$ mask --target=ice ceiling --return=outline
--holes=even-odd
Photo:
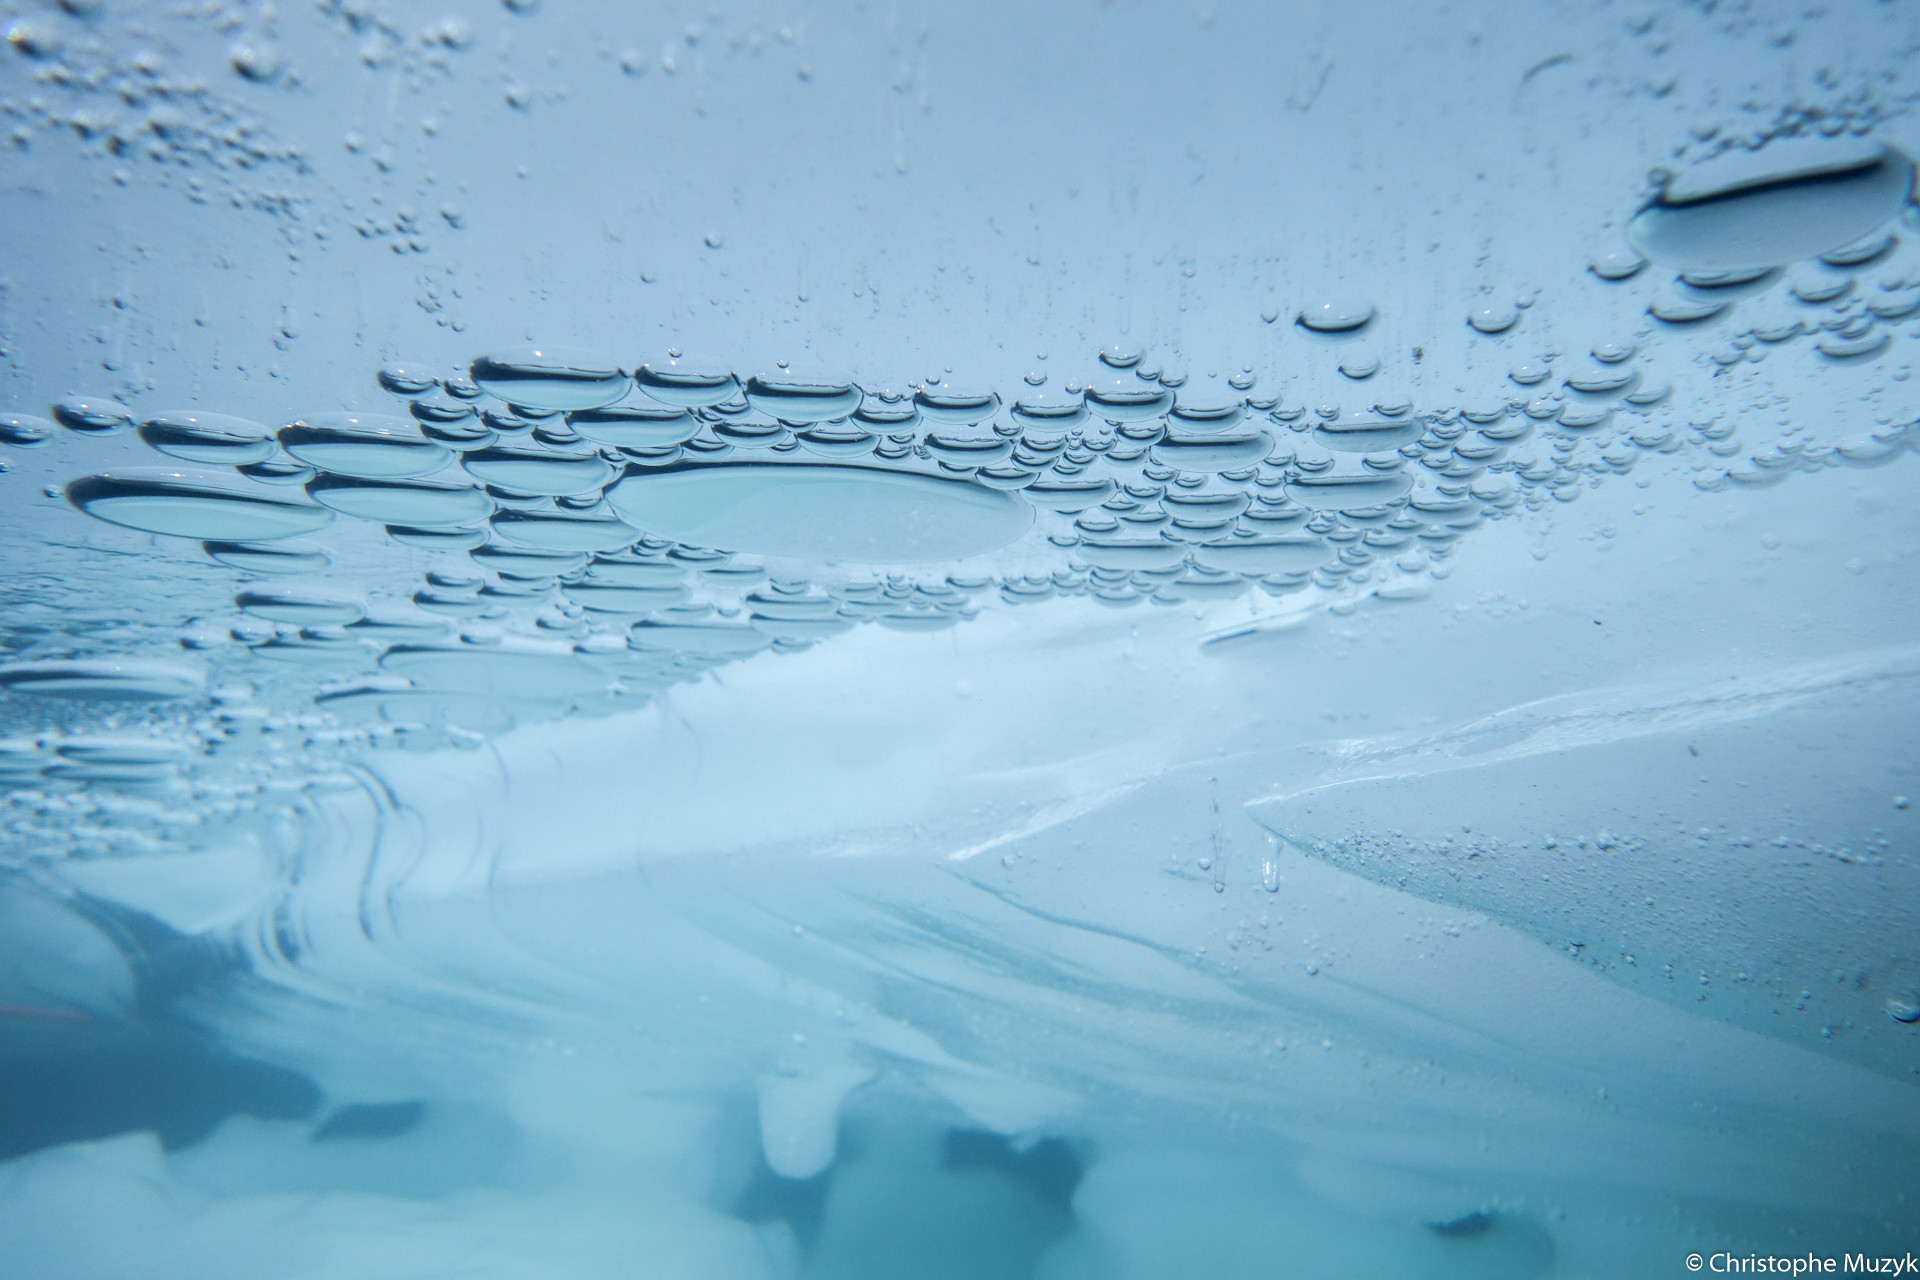
[[[686,1276],[1620,1275],[1677,1273],[1687,1251],[1914,1249],[1920,1073],[1920,884],[1915,838],[1920,282],[1912,16],[1893,4],[1607,6],[923,5],[13,4],[0,71],[10,252],[0,270],[0,592],[0,1246],[23,1275],[629,1275],[636,1256]]]

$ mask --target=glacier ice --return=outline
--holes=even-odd
[[[1920,929],[1915,351],[1920,325],[1913,15],[1896,6],[1461,7],[672,5],[324,2],[302,7],[5,0],[0,85],[15,241],[0,287],[0,1271],[45,1277],[684,1277],[1625,1276],[1684,1272],[1688,1258],[1903,1253],[1919,1248]]]

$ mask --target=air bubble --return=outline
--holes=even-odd
[[[1107,421],[1125,423],[1150,421],[1166,414],[1175,405],[1175,393],[1152,382],[1143,382],[1136,378],[1108,378],[1096,380],[1085,389],[1087,409]]]
[[[0,442],[21,447],[30,447],[44,444],[53,433],[56,424],[47,419],[25,414],[0,414]]]
[[[932,422],[946,425],[973,426],[988,420],[1000,409],[1001,401],[997,393],[985,388],[964,388],[941,382],[927,384],[914,394],[913,403],[921,416]]]
[[[377,374],[377,381],[382,388],[393,394],[410,397],[429,393],[438,383],[438,378],[423,366],[412,362],[392,362],[382,366]]]
[[[821,464],[799,467],[768,463],[745,463],[722,466],[687,465],[624,477],[608,491],[608,504],[639,530],[694,546],[723,546],[749,553],[857,563],[903,563],[961,558],[998,548],[1018,538],[1032,524],[1032,510],[1007,495],[969,482],[872,468]]]
[[[274,575],[301,574],[320,571],[332,565],[331,557],[320,550],[243,542],[207,541],[201,547],[209,557],[217,562],[242,571]]]
[[[1376,312],[1372,304],[1360,299],[1341,297],[1317,302],[1302,309],[1296,316],[1296,323],[1309,330],[1320,333],[1348,333],[1362,328],[1375,318]]]
[[[1659,198],[1634,216],[1627,231],[1636,248],[1647,257],[1688,271],[1730,271],[1783,265],[1843,249],[1897,216],[1912,190],[1914,164],[1898,151],[1866,139],[1797,137],[1776,139],[1757,151],[1727,151],[1669,181]]]
[[[424,438],[418,425],[410,420],[389,415],[339,413],[316,415],[296,421],[276,433],[280,445],[290,456],[332,474],[363,479],[389,479],[423,475],[440,469],[453,457],[448,448]]]
[[[1594,275],[1609,282],[1622,281],[1635,275],[1647,265],[1647,260],[1638,253],[1631,250],[1622,248],[1611,250],[1590,260],[1589,269]]]
[[[157,414],[142,424],[138,432],[142,440],[157,451],[192,462],[237,466],[264,461],[278,451],[265,426],[235,417],[189,411]]]
[[[828,376],[806,376],[783,368],[775,374],[750,376],[745,385],[746,399],[753,408],[780,422],[798,425],[806,425],[848,417],[859,405],[864,394],[851,380]]]
[[[722,365],[683,358],[676,353],[670,353],[670,359],[641,365],[634,375],[635,382],[648,397],[661,403],[681,408],[699,408],[725,403],[741,391],[739,380],[732,371]]]
[[[1482,334],[1493,335],[1505,332],[1518,323],[1519,310],[1512,305],[1503,303],[1489,305],[1470,312],[1467,318],[1469,325]]]
[[[476,485],[439,481],[417,480],[370,481],[347,476],[321,476],[306,485],[307,494],[326,508],[357,518],[385,524],[431,528],[471,525],[487,517],[494,505]]]
[[[17,662],[0,664],[0,688],[38,696],[125,701],[158,701],[197,696],[205,690],[205,676],[200,670],[162,662],[131,659],[90,659]]]
[[[111,397],[91,396],[71,396],[52,406],[51,412],[54,419],[69,429],[85,433],[107,433],[120,430],[132,425],[131,409]]]
[[[631,383],[614,362],[595,352],[563,347],[527,347],[486,355],[473,361],[468,372],[477,385],[508,404],[552,412],[597,408],[616,402],[626,394]]]
[[[150,468],[132,468],[76,479],[65,486],[65,498],[75,507],[105,521],[146,532],[217,541],[271,541],[317,531],[334,521],[333,511],[248,482],[229,473]]]
[[[466,453],[460,465],[479,481],[527,494],[557,496],[577,494],[602,488],[613,478],[613,470],[597,452],[566,452],[500,447],[490,447]]]

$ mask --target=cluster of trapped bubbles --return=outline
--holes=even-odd
[[[1647,304],[1650,327],[1569,361],[1523,361],[1483,399],[1429,407],[1384,394],[1363,408],[1288,403],[1243,375],[1193,386],[1126,345],[1101,350],[1092,379],[1010,393],[941,376],[887,391],[787,364],[748,374],[674,350],[632,366],[596,352],[541,346],[485,353],[455,374],[394,362],[377,371],[393,412],[310,414],[276,427],[196,409],[140,415],[112,398],[71,397],[43,417],[0,415],[0,443],[33,447],[59,433],[136,432],[161,461],[72,478],[62,492],[72,507],[114,526],[198,542],[207,559],[234,572],[229,600],[182,602],[181,655],[32,652],[0,667],[0,688],[53,698],[209,702],[205,742],[286,738],[309,750],[387,742],[472,743],[519,720],[636,707],[657,691],[749,654],[798,651],[867,623],[909,632],[950,628],[995,599],[1013,606],[1073,595],[1116,608],[1301,595],[1295,613],[1422,598],[1475,527],[1574,498],[1658,455],[1676,455],[1702,489],[1771,485],[1797,472],[1890,462],[1914,443],[1907,424],[1889,421],[1837,443],[1788,438],[1748,451],[1718,415],[1690,415],[1647,359],[1649,349],[1740,306],[1750,323],[1712,326],[1720,344],[1694,363],[1722,367],[1806,334],[1835,362],[1875,356],[1920,303],[1894,223],[1907,208],[1913,163],[1886,148],[1825,139],[1730,158],[1718,185],[1676,180],[1628,226],[1628,246],[1593,262],[1608,288],[1639,278],[1651,259],[1676,271]],[[0,779],[12,785],[169,778],[187,754],[164,744],[113,749],[34,737],[0,743]],[[430,567],[413,581],[343,591],[334,580],[342,523],[357,525]],[[1297,313],[1300,328],[1339,339],[1378,323],[1371,303],[1325,301]],[[310,702],[270,714],[257,699],[276,682]],[[1466,321],[1492,341],[1516,320],[1487,307]]]

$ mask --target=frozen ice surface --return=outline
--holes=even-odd
[[[1920,1252],[1920,746],[1920,555],[1915,16],[1900,5],[1501,6],[564,4],[331,0],[311,6],[2,0],[7,256],[0,291],[0,1273],[41,1277],[768,1277],[1614,1277],[1683,1274],[1687,1257]]]

